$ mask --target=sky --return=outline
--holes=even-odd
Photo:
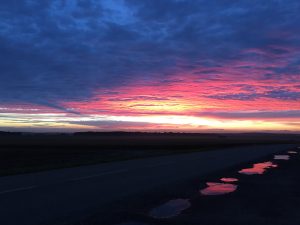
[[[52,131],[149,131],[206,132],[300,132],[300,2],[296,0],[150,0],[12,0],[0,2],[0,130],[45,132]]]

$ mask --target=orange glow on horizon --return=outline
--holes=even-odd
[[[65,109],[64,114],[59,109],[27,105],[21,106],[7,106],[0,108],[0,113],[6,117],[0,118],[0,127],[45,127],[64,128],[78,130],[144,130],[158,131],[162,130],[181,131],[191,131],[195,132],[208,130],[219,131],[286,131],[300,132],[299,117],[295,116],[266,117],[254,116],[258,112],[279,112],[289,110],[300,110],[300,105],[297,100],[290,99],[268,98],[263,95],[267,90],[269,86],[284,88],[294,91],[299,91],[300,83],[278,83],[270,81],[267,88],[263,81],[232,79],[238,75],[233,74],[231,80],[225,79],[209,80],[205,81],[192,74],[184,74],[184,80],[180,79],[183,74],[178,74],[170,79],[166,79],[162,84],[158,81],[137,81],[122,87],[97,89],[92,98],[75,101],[65,101],[60,103],[61,108]],[[243,114],[250,114],[250,116],[243,118]],[[229,113],[227,117],[221,114]],[[241,114],[241,118],[234,116]],[[252,119],[251,113],[254,115]]]

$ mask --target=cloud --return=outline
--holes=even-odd
[[[294,101],[300,100],[300,92],[284,90],[272,90],[274,91],[270,91],[265,94],[266,97],[277,99],[286,100],[296,100]]]
[[[259,94],[247,93],[236,93],[232,94],[224,94],[216,95],[204,96],[206,97],[215,99],[224,100],[241,100],[245,101],[254,100],[260,97],[260,95]]]
[[[63,101],[81,101],[91,98],[97,93],[100,97],[109,88],[116,90],[140,80],[147,82],[158,81],[164,84],[175,74],[181,73],[184,81],[186,72],[193,71],[199,78],[200,82],[210,81],[230,78],[236,74],[242,74],[240,79],[257,81],[278,79],[283,83],[292,83],[299,80],[299,47],[300,41],[299,20],[300,2],[295,0],[285,1],[278,0],[266,1],[240,1],[214,0],[210,1],[198,0],[175,0],[164,2],[160,0],[127,0],[109,1],[83,0],[72,1],[48,0],[35,2],[27,0],[16,4],[13,0],[2,3],[0,15],[0,66],[1,70],[0,97],[0,104],[19,103],[29,103],[59,107]],[[265,92],[264,97],[285,100],[299,100],[299,92],[290,90]],[[262,97],[261,94],[249,93],[226,93],[213,98],[222,99],[251,100]],[[228,74],[228,65],[235,65]]]
[[[300,92],[296,91],[283,90],[279,89],[275,90],[263,92],[263,93],[248,92],[238,93],[219,94],[215,95],[208,95],[204,97],[215,99],[224,100],[235,100],[248,101],[255,100],[261,98],[277,99],[281,100],[285,100],[296,101],[300,100]]]
[[[215,112],[202,112],[198,114],[200,116],[204,116],[220,118],[227,119],[287,119],[285,118],[294,119],[299,119],[300,117],[300,110],[283,110],[281,111],[242,111],[222,112],[223,111]]]

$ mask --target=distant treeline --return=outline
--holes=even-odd
[[[0,136],[20,136],[24,133],[20,132],[12,132],[0,131]]]
[[[136,136],[161,135],[171,135],[169,136],[176,135],[182,135],[186,136],[197,135],[201,135],[205,136],[205,135],[209,136],[213,135],[222,136],[222,134],[212,133],[191,133],[173,132],[135,132],[117,131],[112,131],[110,132],[76,132],[72,135],[79,136],[103,136],[101,135],[108,136],[131,136],[129,135]]]
[[[0,136],[55,136],[153,136],[151,135],[158,136],[213,136],[217,137],[240,136],[247,136],[251,135],[256,136],[262,135],[267,136],[281,136],[279,137],[286,136],[299,136],[300,138],[300,134],[286,133],[268,133],[260,132],[229,133],[198,133],[176,132],[141,132],[135,131],[137,132],[119,131],[97,132],[91,131],[85,132],[63,133],[45,133],[23,132],[18,132],[0,131]]]

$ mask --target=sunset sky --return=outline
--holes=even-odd
[[[11,0],[0,2],[0,130],[9,131],[36,131],[40,132],[57,131],[167,131],[190,132],[258,132],[300,132],[300,1],[296,0],[114,0],[29,0],[19,1]]]

